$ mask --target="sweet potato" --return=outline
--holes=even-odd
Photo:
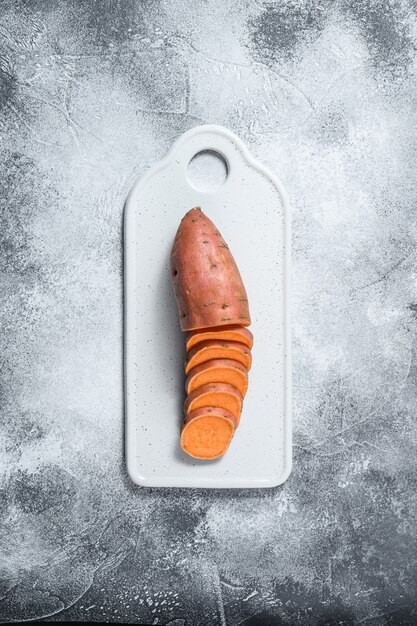
[[[239,422],[243,399],[248,387],[248,372],[251,367],[252,334],[246,327],[251,324],[247,295],[237,266],[228,246],[215,226],[199,207],[188,211],[182,220],[175,237],[171,252],[170,269],[180,320],[181,329],[189,333],[186,341],[187,359],[185,366],[187,376],[186,389],[188,396],[184,404],[185,418],[181,433],[181,444],[184,451],[195,458],[206,459],[218,458],[225,452]]]
[[[225,341],[237,341],[245,344],[250,350],[253,345],[253,336],[250,330],[242,326],[236,325],[231,326],[220,327],[203,330],[198,330],[191,332],[186,341],[186,350],[188,351],[198,343],[205,340],[215,339]]]
[[[232,341],[228,342],[212,340],[208,340],[197,344],[189,351],[186,363],[185,370],[187,376],[193,368],[207,361],[215,359],[229,359],[239,361],[249,372],[251,365],[251,354],[247,346],[242,343]]]
[[[181,330],[186,331],[236,324],[248,326],[251,322],[246,291],[240,274],[234,259],[227,245],[216,227],[200,208],[194,208],[187,212],[180,224],[172,248],[170,260],[171,275],[179,313]]]
[[[186,416],[193,411],[207,406],[225,409],[231,413],[235,418],[236,427],[239,422],[243,400],[242,394],[235,388],[230,385],[222,383],[209,383],[197,389],[188,395],[184,405],[184,411]]]
[[[197,459],[208,460],[217,458],[223,455],[226,451],[234,434],[235,426],[235,421],[233,415],[224,409],[213,407],[203,407],[189,413],[185,419],[182,429],[180,442],[183,450],[189,455]]]
[[[231,385],[239,390],[244,398],[248,385],[248,376],[245,367],[237,361],[226,359],[215,359],[203,363],[193,368],[188,375],[185,386],[187,394],[189,394],[200,387],[210,383],[225,383]]]

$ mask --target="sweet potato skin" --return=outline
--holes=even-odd
[[[188,351],[198,343],[205,340],[215,339],[225,341],[237,341],[245,344],[250,350],[253,346],[253,336],[250,330],[240,325],[230,325],[232,326],[217,327],[201,330],[201,329],[193,331],[188,335],[186,343],[186,350]]]
[[[208,340],[200,343],[195,346],[189,351],[185,367],[185,373],[188,375],[191,370],[198,365],[208,360],[224,358],[238,361],[249,371],[251,367],[251,352],[245,345],[239,342],[229,342],[212,340]]]
[[[188,375],[185,385],[186,393],[189,394],[196,389],[206,384],[213,383],[224,383],[229,384],[237,388],[244,398],[248,387],[248,377],[246,369],[242,364],[237,361],[226,359],[214,359],[205,362],[193,368]]]
[[[178,308],[181,330],[186,331],[236,324],[247,326],[251,324],[247,295],[239,270],[227,245],[213,222],[197,207],[187,212],[180,224],[172,248],[170,260],[171,275]]]

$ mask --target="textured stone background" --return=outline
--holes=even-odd
[[[2,0],[0,11],[1,219],[1,361],[0,622],[40,618],[197,626],[238,625],[413,624],[417,623],[416,438],[417,371],[415,334],[417,319],[416,247],[417,147],[417,5],[415,0],[268,1],[106,0]],[[123,460],[122,349],[122,215],[124,199],[136,175],[163,156],[179,133],[203,122],[223,123],[239,134],[258,158],[279,174],[291,197],[293,220],[294,466],[289,482],[277,490],[217,492],[139,489],[129,482]]]

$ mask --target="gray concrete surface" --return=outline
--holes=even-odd
[[[97,0],[3,1],[0,8],[1,362],[0,621],[36,619],[125,622],[178,626],[245,625],[412,624],[417,623],[416,560],[416,321],[417,6],[414,0],[372,0],[264,2]],[[279,174],[290,195],[293,217],[294,469],[286,485],[273,491],[233,492],[146,490],[132,486],[126,474],[123,455],[122,350],[122,205],[135,176],[163,156],[180,132],[207,121],[231,127],[248,144],[254,155]]]

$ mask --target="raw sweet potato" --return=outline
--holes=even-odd
[[[234,259],[226,243],[216,227],[200,208],[194,208],[187,212],[180,224],[172,248],[170,262],[171,274],[179,313],[181,330],[186,331],[236,324],[248,326],[251,322],[246,291],[240,274]]]
[[[206,460],[218,458],[226,452],[234,433],[235,427],[235,421],[233,415],[224,409],[213,407],[203,407],[189,413],[185,420],[182,428],[180,441],[183,450],[189,455],[195,458]]]
[[[185,402],[184,408],[185,416],[197,409],[209,406],[225,409],[231,413],[235,418],[236,427],[239,422],[243,399],[242,394],[235,388],[230,385],[222,383],[211,383],[203,386],[190,393]]]
[[[198,330],[191,332],[187,339],[186,346],[186,350],[188,351],[198,343],[205,340],[215,339],[225,341],[237,341],[245,344],[250,350],[253,345],[253,336],[250,330],[242,326],[236,325],[220,327],[203,330]]]
[[[237,361],[226,359],[215,359],[203,363],[193,368],[188,375],[185,386],[187,394],[204,385],[211,383],[225,383],[231,385],[239,390],[244,398],[248,385],[248,376],[245,367]]]
[[[252,333],[246,328],[251,323],[247,295],[237,266],[228,246],[215,226],[198,207],[187,212],[179,227],[171,250],[170,269],[180,320],[181,329],[189,333],[186,341],[187,359],[185,367],[187,376],[186,389],[188,396],[184,404],[185,418],[181,433],[181,444],[184,451],[191,456],[200,459],[214,459],[224,454],[239,422],[243,399],[248,387],[248,372],[251,366]]]
[[[207,361],[215,359],[229,359],[239,361],[249,372],[251,365],[251,353],[247,346],[242,343],[233,341],[228,342],[212,340],[208,340],[200,343],[195,346],[189,351],[186,363],[185,371],[187,375],[196,366]]]

